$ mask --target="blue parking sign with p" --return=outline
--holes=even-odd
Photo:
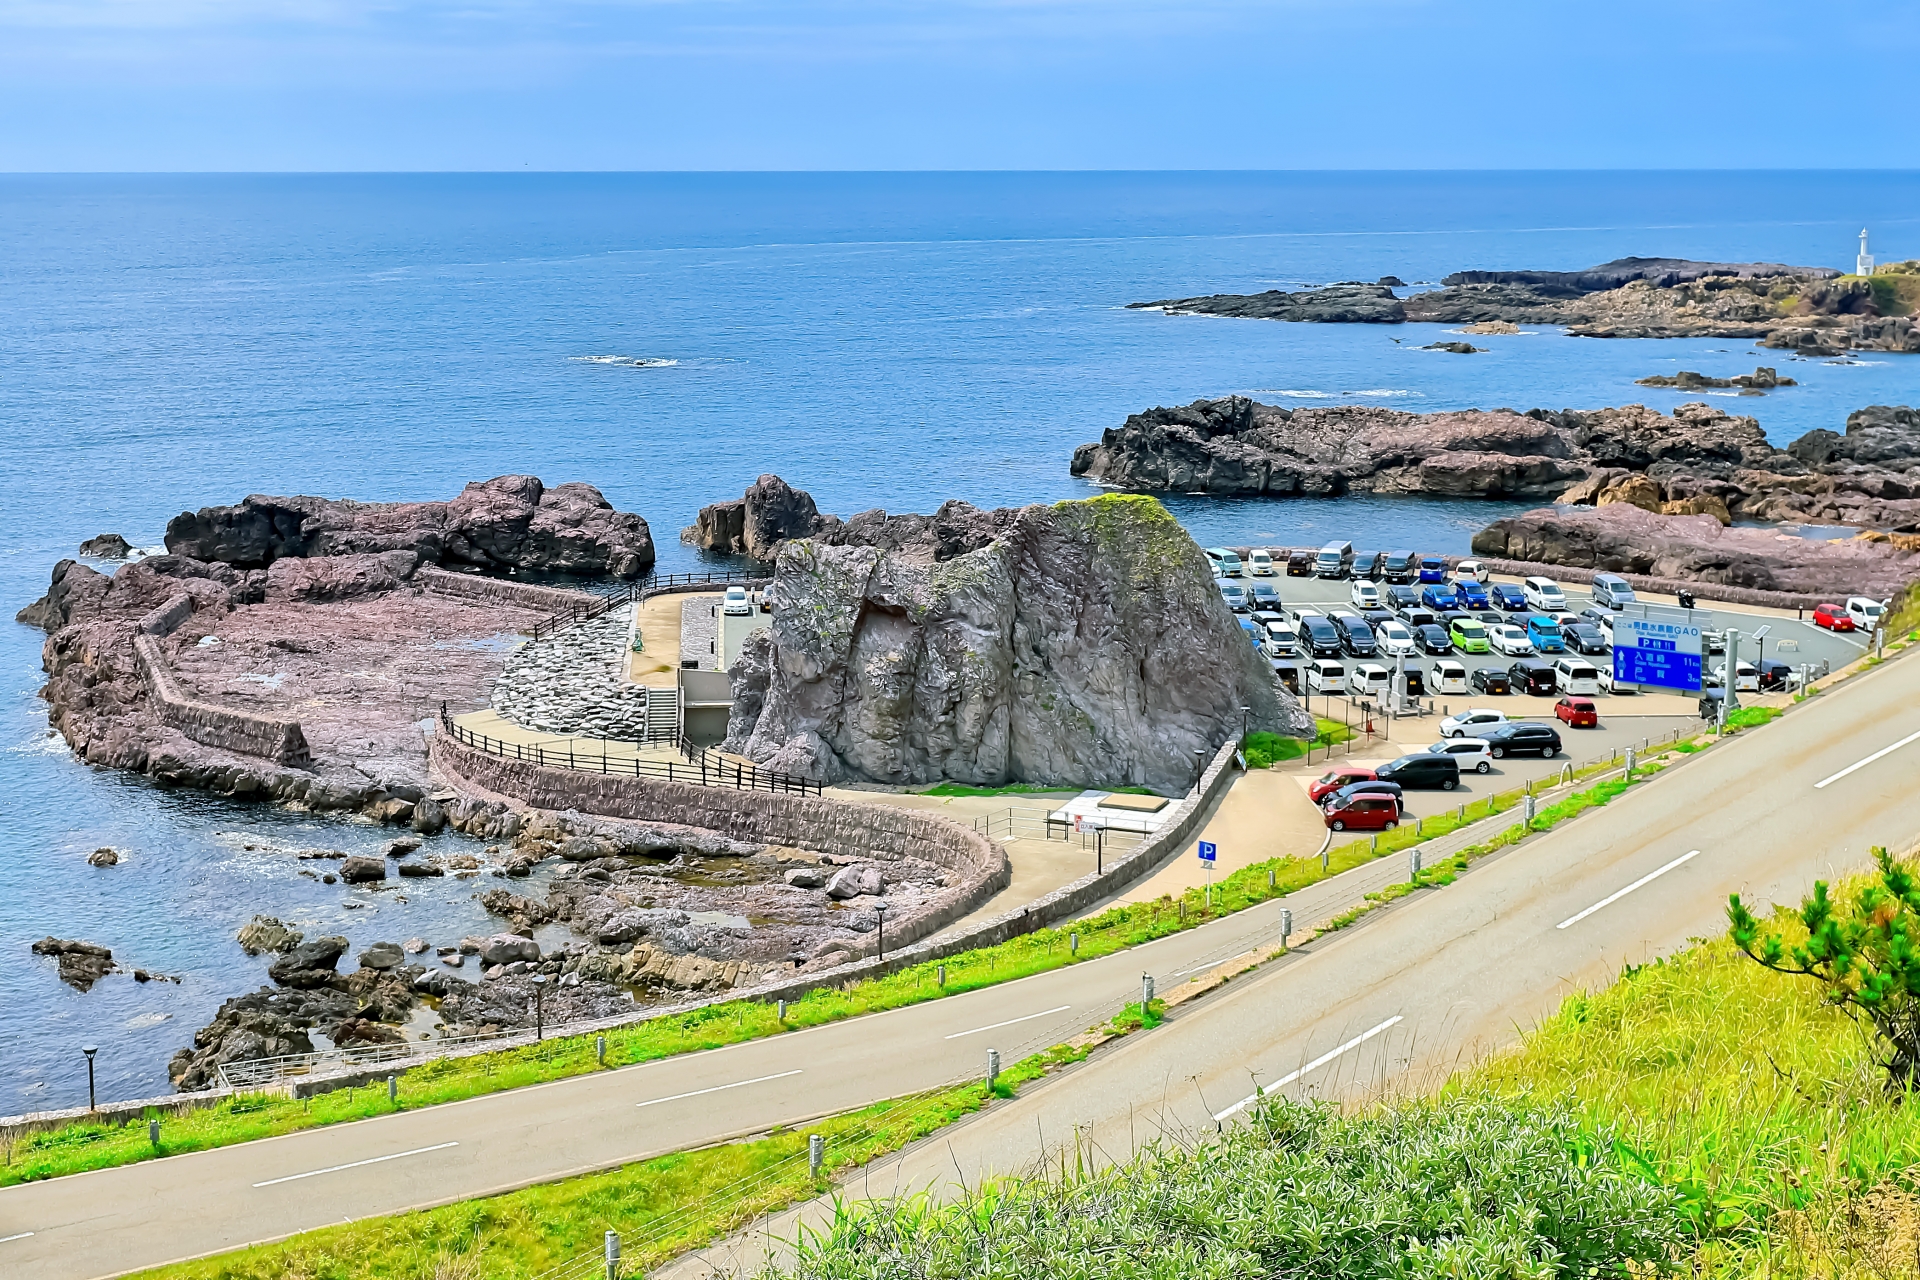
[[[1216,860],[1217,847],[1213,842],[1200,841],[1198,845],[1199,859],[1204,862],[1211,863]]]

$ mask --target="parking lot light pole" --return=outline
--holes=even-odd
[[[884,962],[884,920],[887,903],[882,900],[875,903],[877,939],[877,958]]]
[[[91,1045],[81,1047],[87,1061],[89,1092],[89,1112],[97,1110],[95,1083],[95,1056],[97,1052],[97,1046]]]
[[[1722,704],[1725,714],[1729,715],[1740,709],[1737,693],[1737,672],[1740,632],[1730,629],[1726,633],[1726,656],[1723,668],[1723,697]]]
[[[1194,787],[1196,798],[1199,794],[1204,771],[1206,752],[1202,749],[1196,748],[1194,752],[1196,759],[1196,767]]]

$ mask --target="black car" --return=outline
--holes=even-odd
[[[1443,790],[1455,790],[1459,781],[1459,762],[1454,756],[1424,752],[1399,758],[1379,767],[1376,771],[1377,780],[1394,782],[1408,789],[1437,788]]]
[[[1343,654],[1342,633],[1332,620],[1324,616],[1310,615],[1300,618],[1300,631],[1311,655],[1316,658],[1340,658]]]
[[[1562,637],[1574,651],[1584,655],[1602,655],[1610,651],[1602,633],[1591,623],[1585,621],[1562,624]]]
[[[1255,581],[1248,584],[1245,590],[1253,608],[1275,610],[1283,608],[1283,602],[1275,587],[1264,581]]]
[[[1361,616],[1369,626],[1376,629],[1383,623],[1394,620],[1394,615],[1386,609],[1379,607],[1361,610]]]
[[[1497,668],[1483,667],[1474,670],[1470,677],[1470,685],[1477,692],[1493,695],[1505,695],[1512,692],[1512,686],[1507,672]]]
[[[1471,613],[1457,609],[1444,611],[1439,615],[1438,624],[1443,628],[1451,631],[1455,623],[1465,621],[1476,621]]]
[[[1513,692],[1536,695],[1553,695],[1557,689],[1553,665],[1538,659],[1523,659],[1512,664],[1507,671]]]
[[[1358,618],[1338,618],[1333,620],[1340,631],[1342,646],[1347,654],[1357,658],[1372,657],[1378,654],[1377,638],[1365,621]]]
[[[1386,553],[1371,551],[1356,552],[1351,576],[1357,580],[1379,580]]]
[[[1789,664],[1772,660],[1763,660],[1759,665],[1759,683],[1762,691],[1780,691],[1789,687],[1794,668]]]
[[[1451,652],[1452,644],[1447,632],[1437,625],[1429,623],[1411,627],[1416,645],[1421,651],[1430,655],[1443,655]]]
[[[1302,694],[1303,687],[1299,665],[1295,662],[1275,659],[1271,661],[1274,676],[1286,689],[1297,698]]]
[[[1406,662],[1400,666],[1399,673],[1404,676],[1406,683],[1406,694],[1410,697],[1425,696],[1425,670],[1416,663]]]
[[[1387,583],[1406,584],[1414,582],[1418,575],[1418,557],[1410,551],[1394,551],[1386,554],[1382,564],[1381,579]]]
[[[1422,607],[1415,607],[1407,610],[1402,616],[1402,622],[1410,628],[1415,628],[1425,625],[1439,625],[1439,620],[1433,612]]]
[[[1403,614],[1408,610],[1420,607],[1420,599],[1418,589],[1408,585],[1393,585],[1387,587],[1382,595],[1386,607],[1398,614]]]
[[[1297,549],[1288,553],[1286,560],[1286,574],[1291,577],[1312,577],[1317,553],[1309,549]]]
[[[1493,757],[1500,758],[1510,754],[1539,753],[1543,758],[1557,755],[1561,749],[1561,740],[1557,731],[1547,725],[1524,722],[1510,722],[1494,726],[1476,735],[1485,740]]]
[[[1381,794],[1390,795],[1398,801],[1402,799],[1403,787],[1397,783],[1376,779],[1356,782],[1341,788],[1322,800],[1322,806],[1332,808],[1345,807],[1345,803],[1353,796],[1361,794]]]

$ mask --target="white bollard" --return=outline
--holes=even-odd
[[[604,1252],[605,1280],[618,1280],[621,1260],[619,1234],[612,1230],[607,1230],[604,1237]]]
[[[1409,857],[1410,879],[1417,879],[1422,869],[1422,857],[1420,849],[1416,847],[1409,851]]]
[[[1285,946],[1293,928],[1293,917],[1290,908],[1283,908],[1281,914],[1281,931],[1283,947]]]
[[[992,1092],[1000,1070],[1000,1057],[998,1049],[988,1048],[987,1053],[986,1083],[988,1091]]]
[[[822,1169],[823,1161],[824,1139],[820,1134],[809,1135],[808,1142],[809,1168],[811,1177],[818,1178]]]

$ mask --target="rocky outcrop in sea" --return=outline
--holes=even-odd
[[[1289,696],[1277,692],[1268,669],[1220,599],[1200,550],[1157,501],[1117,496],[987,512],[953,500],[929,517],[862,513],[819,537],[789,542],[780,552],[774,587],[780,602],[769,630],[750,639],[733,673],[735,703],[727,747],[772,768],[822,779],[924,784],[949,779],[986,786],[1019,781],[1059,785],[1142,784],[1176,792],[1194,780],[1196,751],[1208,755],[1241,730],[1243,711],[1251,728],[1306,735],[1312,723]]]
[[[682,530],[681,541],[716,554],[742,556],[771,563],[783,541],[813,536],[839,523],[837,517],[820,513],[810,493],[793,488],[775,474],[762,474],[740,499],[711,504],[701,509],[696,524]]]

